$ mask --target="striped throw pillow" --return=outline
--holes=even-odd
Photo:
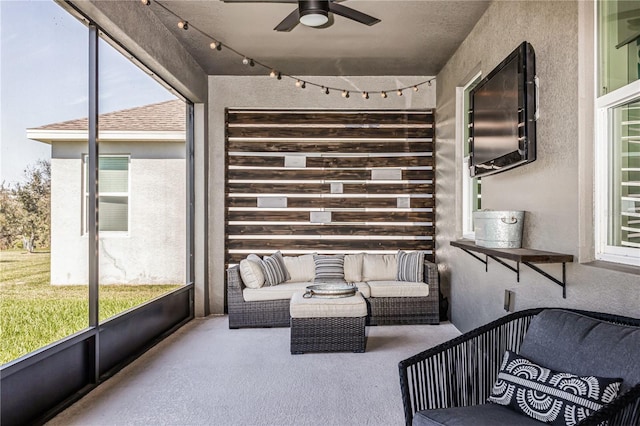
[[[315,269],[315,282],[330,281],[344,281],[344,255],[314,255]]]
[[[397,275],[396,277],[398,281],[419,282],[424,281],[424,252],[419,251],[408,253],[400,250],[397,255]]]
[[[273,286],[289,280],[290,276],[286,268],[283,257],[280,251],[277,252],[267,257],[268,256],[263,257],[261,264],[265,278],[265,281],[268,286]]]

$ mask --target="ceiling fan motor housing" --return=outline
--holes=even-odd
[[[308,26],[319,26],[325,24],[328,20],[329,4],[329,0],[299,0],[299,14],[301,23]]]

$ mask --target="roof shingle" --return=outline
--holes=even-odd
[[[108,113],[99,115],[98,127],[102,131],[185,131],[185,103],[177,99]],[[84,118],[49,124],[34,129],[36,130],[88,130],[88,121],[86,117]]]

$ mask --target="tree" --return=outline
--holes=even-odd
[[[14,247],[16,241],[20,240],[19,229],[19,220],[21,208],[13,190],[3,182],[0,186],[0,249],[6,249]]]
[[[17,239],[21,238],[25,249],[32,253],[37,246],[48,247],[50,244],[50,222],[51,210],[50,206],[51,180],[51,172],[50,161],[40,160],[33,166],[28,166],[25,170],[25,182],[16,184],[14,189],[5,188],[3,182],[2,188],[0,212],[0,224],[2,231],[2,245],[12,246]]]

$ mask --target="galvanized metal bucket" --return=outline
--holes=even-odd
[[[498,211],[485,210],[473,212],[474,227],[475,235],[475,241],[478,246],[490,248],[521,248],[524,219],[524,211]]]

